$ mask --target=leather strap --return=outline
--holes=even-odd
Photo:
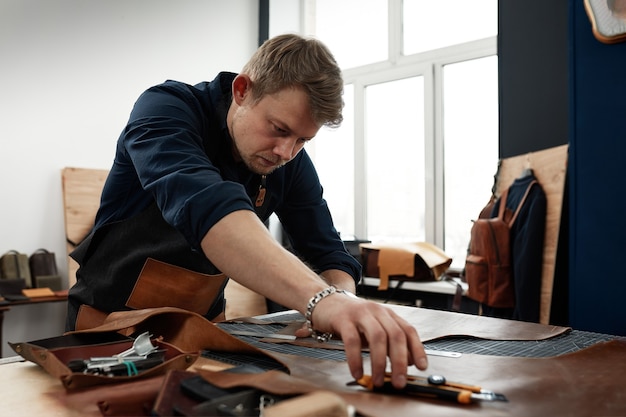
[[[530,191],[532,186],[538,182],[534,180],[529,183],[529,184],[513,215],[508,224],[510,228],[514,223]],[[504,218],[504,207],[505,209],[509,189],[507,188],[503,193],[499,209],[499,213],[498,217],[503,220]]]

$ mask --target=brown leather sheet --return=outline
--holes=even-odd
[[[504,394],[509,402],[485,402],[468,405],[462,405],[441,400],[384,395],[367,392],[360,388],[345,385],[352,380],[346,365],[338,366],[336,362],[276,354],[291,369],[291,375],[273,371],[264,374],[244,375],[199,371],[207,380],[222,387],[241,386],[254,386],[277,393],[295,393],[321,389],[336,392],[365,416],[402,417],[412,415],[445,416],[558,416],[566,415],[587,416],[609,416],[626,415],[626,338],[602,343],[574,353],[552,358],[534,358],[498,357],[468,354],[456,359],[431,357],[428,373],[414,372],[421,375],[438,374],[444,375],[448,380],[476,385]]]
[[[529,341],[549,339],[567,332],[572,328],[503,319],[421,308],[393,305],[387,305],[416,328],[422,341],[425,342],[451,336],[465,336],[491,340]],[[266,339],[274,343],[288,343],[306,347],[342,348],[341,346],[330,344],[321,345],[312,339],[304,338],[291,341],[276,339]],[[241,318],[237,320],[257,324],[267,324],[271,322],[254,319],[247,320]],[[293,335],[298,326],[289,325],[282,333]]]
[[[491,340],[544,340],[565,333],[572,328],[509,320],[490,317],[421,308],[392,305],[387,305],[403,317],[417,329],[422,341],[428,341],[442,338],[448,336],[469,336]]]

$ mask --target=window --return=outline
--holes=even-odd
[[[324,196],[331,210],[334,222],[343,239],[349,240],[355,236],[354,226],[355,222],[355,197],[354,190],[355,178],[354,137],[352,133],[354,129],[354,89],[352,85],[345,85],[344,90],[344,119],[340,128],[332,129],[323,127],[312,141],[308,142],[305,146],[313,160],[324,161],[322,170],[316,165],[321,184],[324,188]]]
[[[497,34],[497,1],[485,0],[474,1],[460,0],[447,0],[443,1],[429,0],[403,0],[402,16],[403,20],[403,34],[404,54],[408,55],[451,46],[494,36]]]
[[[446,65],[443,69],[444,88],[443,95],[443,112],[444,116],[443,131],[444,203],[444,247],[446,252],[455,255],[455,267],[462,267],[465,253],[468,245],[471,222],[488,202],[497,167],[498,153],[498,102],[497,81],[497,56],[490,56],[473,60]]]
[[[330,48],[338,63],[343,69],[356,67],[387,59],[388,29],[387,8],[387,0],[344,0],[338,1],[328,0],[316,1],[309,3],[314,5],[314,34],[320,39],[326,39],[325,43]],[[368,12],[361,14],[360,11],[365,7]]]
[[[423,93],[423,77],[412,77],[368,86],[365,91],[365,154],[366,216],[367,238],[373,241],[388,240],[411,240],[423,241],[425,237],[425,207],[424,198],[425,170],[422,162],[425,158],[424,152]]]
[[[317,37],[328,45],[342,67],[346,84],[344,117],[347,121],[337,130],[323,129],[307,147],[316,164],[336,226],[344,239],[397,240],[426,240],[442,248],[453,258],[453,267],[463,267],[472,222],[489,199],[498,160],[497,0],[464,1],[398,0],[308,0],[303,2],[304,32]]]

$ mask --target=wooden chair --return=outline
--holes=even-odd
[[[100,200],[101,193],[109,170],[67,167],[62,170],[62,180],[66,242],[68,257],[68,279],[70,287],[75,284],[78,265],[68,254],[86,237],[93,227]]]

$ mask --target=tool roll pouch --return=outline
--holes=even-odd
[[[150,415],[162,417],[175,415],[180,416],[247,416],[260,415],[260,404],[264,404],[262,416],[285,417],[307,417],[312,416],[345,417],[349,416],[347,403],[337,394],[328,389],[323,383],[318,384],[275,370],[259,372],[245,365],[221,371],[211,371],[200,368],[195,372],[183,371],[168,372]]]
[[[329,387],[322,381],[312,381],[273,370],[261,373],[247,374],[228,372],[218,372],[201,369],[197,371],[204,381],[217,388],[236,392],[245,393],[249,396],[260,393],[267,398],[277,400],[265,406],[262,416],[281,417],[299,417],[312,416],[345,417],[351,415],[348,410],[348,402],[341,398],[340,393]],[[251,413],[245,414],[219,414],[220,406],[228,405],[229,395],[202,403],[190,409],[190,412],[181,415],[195,416],[222,415],[256,415]]]
[[[208,349],[213,351],[236,352],[268,356],[266,353],[230,335],[199,314],[174,307],[157,308],[115,312],[108,315],[101,324],[95,327],[67,333],[60,337],[24,343],[9,343],[15,352],[25,359],[41,365],[49,374],[60,379],[67,391],[91,386],[132,381],[164,374],[168,371],[186,369],[199,357],[201,350]],[[130,348],[134,340],[130,335],[137,335],[147,332],[153,335],[152,344],[165,351],[164,362],[154,367],[130,376],[108,376],[72,371],[68,365],[72,360],[96,357],[108,357],[122,352]]]

